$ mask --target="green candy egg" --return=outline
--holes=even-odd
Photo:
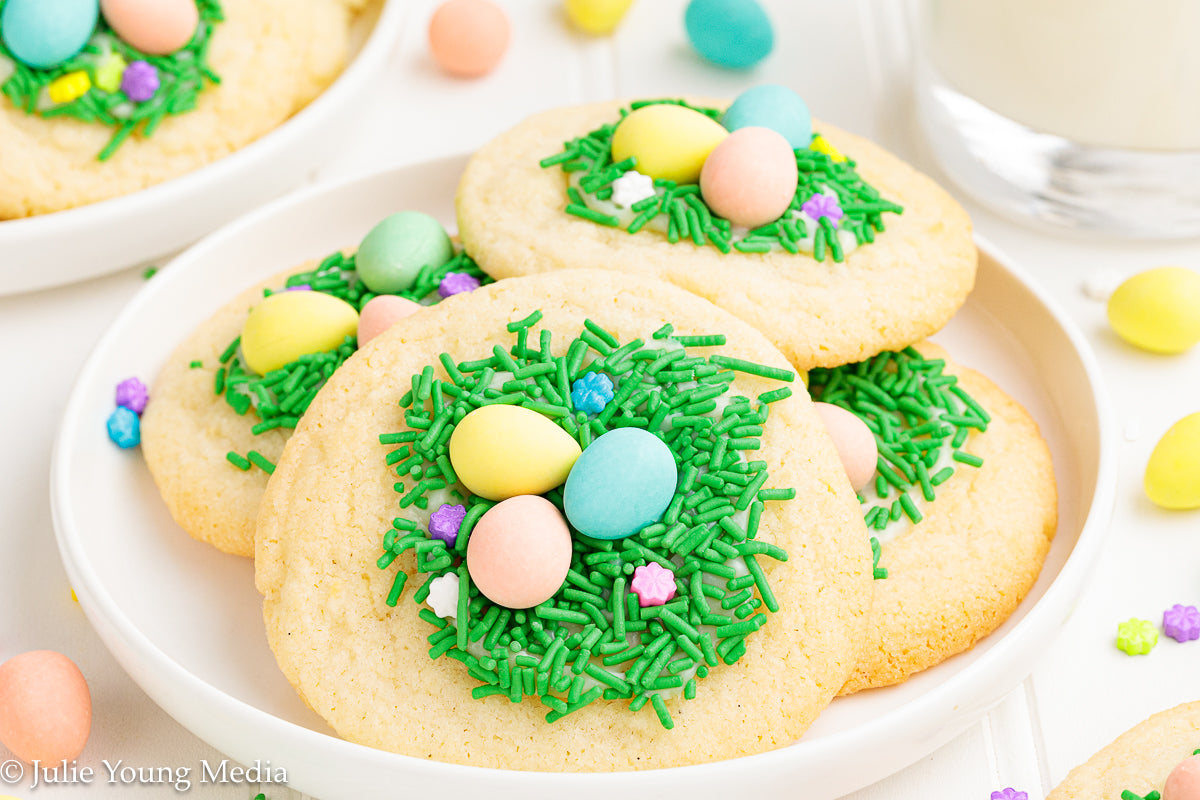
[[[440,265],[453,258],[453,246],[447,233],[435,218],[421,212],[407,211],[393,214],[377,224],[362,241],[356,254],[356,264],[359,277],[371,291],[380,294],[393,294],[411,287],[422,267]]]

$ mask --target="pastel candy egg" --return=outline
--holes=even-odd
[[[0,14],[0,36],[8,49],[17,60],[35,68],[48,69],[58,65],[79,53],[91,37],[95,29],[99,12],[98,0],[8,0]]]
[[[1139,273],[1122,283],[1110,297],[1107,308],[1109,320],[1114,330],[1125,340],[1138,347],[1157,353],[1179,353],[1187,350],[1200,341],[1200,273],[1180,267],[1166,266]]]
[[[589,33],[603,35],[611,33],[619,23],[632,4],[633,0],[566,0],[565,6],[567,15],[576,26]]]
[[[346,336],[355,336],[358,325],[358,313],[351,305],[335,297],[315,291],[291,291],[273,294],[256,305],[250,312],[244,324],[241,336],[242,355],[248,367],[260,375],[282,367],[303,355],[328,351],[341,345]]]
[[[380,295],[371,299],[362,309],[359,316],[357,331],[358,347],[363,347],[371,340],[388,329],[399,320],[409,316],[421,309],[421,305],[411,300],[393,295]]]
[[[636,159],[636,171],[653,178],[671,180],[677,183],[695,183],[708,156],[727,136],[728,132],[715,120],[695,110],[672,104],[654,104],[632,111],[618,124],[612,138],[612,155],[614,162],[620,162],[632,156]]]
[[[567,519],[582,533],[598,539],[618,539],[630,536],[658,520],[669,504],[676,489],[679,472],[670,450],[662,440],[647,431],[636,428],[620,428],[603,434],[592,442],[575,463],[566,482],[563,504]]]
[[[406,211],[390,215],[374,226],[362,241],[356,255],[356,269],[360,278],[372,292],[379,294],[393,294],[410,288],[423,266],[439,266],[453,257],[453,245],[447,233],[436,219],[422,212]]]
[[[878,459],[878,450],[874,435],[861,419],[842,407],[828,403],[816,402],[814,406],[833,442],[852,486],[858,492],[868,485],[875,473]]]
[[[537,495],[553,489],[565,481],[581,451],[576,440],[548,418],[535,411],[518,406],[496,404],[484,406],[471,411],[456,425],[449,442],[449,457],[454,471],[465,487],[473,493],[490,500],[501,500],[524,494]]]
[[[80,755],[89,736],[91,721],[91,699],[86,680],[76,665],[67,657],[57,652],[43,650],[27,652],[12,658],[0,665],[0,740],[14,755],[27,762],[38,761],[49,764],[74,759]]]
[[[562,585],[570,566],[572,547],[570,532],[559,510],[546,499],[535,495],[519,495],[502,501],[487,511],[474,526],[467,544],[466,563],[472,581],[482,594],[499,605],[515,609],[530,608],[552,597]]]
[[[720,66],[741,69],[752,67],[768,55],[773,48],[774,36],[771,22],[763,9],[756,0],[691,0],[685,11],[685,28],[691,44],[702,57]]]
[[[808,148],[812,139],[812,123],[810,111],[801,97],[786,87],[775,84],[766,84],[753,87],[741,93],[723,114],[721,121],[725,128],[732,131],[748,127],[762,127],[769,128],[781,134],[793,150]]]
[[[100,7],[105,19],[117,35],[128,44],[145,53],[153,55],[168,55],[187,45],[194,35],[199,23],[198,9],[195,0],[100,0]]]
[[[1163,800],[1200,800],[1200,755],[1192,755],[1181,762],[1171,771],[1165,783],[1161,796]]]
[[[510,24],[503,9],[489,0],[449,0],[438,7],[432,17],[428,31],[431,53],[441,68],[450,74],[461,77],[479,77],[493,70],[506,52],[510,38]]]
[[[1155,447],[1148,462],[1144,478],[1144,490],[1151,501],[1164,508],[1171,509],[1187,509],[1200,508],[1200,412],[1184,418],[1171,427]]]
[[[750,127],[734,131],[713,150],[704,164],[700,177],[701,192],[705,202],[713,212],[735,224],[753,228],[766,224],[778,218],[787,210],[795,195],[798,175],[794,152],[782,135],[768,128]]]

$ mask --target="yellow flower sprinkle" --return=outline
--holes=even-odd
[[[62,104],[70,102],[84,95],[91,87],[91,82],[86,71],[79,70],[64,75],[50,83],[48,87],[49,100],[57,104]]]

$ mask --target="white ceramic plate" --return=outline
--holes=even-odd
[[[325,92],[279,127],[224,158],[176,178],[124,196],[52,214],[0,222],[0,296],[70,283],[140,264],[171,254],[238,216],[300,185],[348,139],[355,118],[354,109],[360,107],[397,45],[407,6],[405,0],[390,0],[383,5],[372,4],[352,29],[350,60],[345,70]]]
[[[976,291],[950,326],[937,337],[959,361],[982,370],[1025,405],[1038,421],[1053,453],[1060,492],[1060,526],[1039,583],[1010,620],[973,649],[901,684],[835,701],[799,743],[775,752],[697,767],[599,775],[529,773],[462,767],[381,752],[337,739],[285,683],[268,648],[250,562],[220,553],[185,536],[170,518],[138,453],[119,450],[107,440],[103,422],[112,409],[114,384],[131,374],[150,380],[180,339],[242,288],[306,259],[356,243],[377,220],[398,209],[423,209],[453,225],[453,192],[465,159],[452,158],[304,191],[268,206],[215,233],[183,254],[130,303],[101,341],[82,371],[68,406],[53,459],[52,498],[58,541],[70,579],[89,618],[122,665],[155,701],[197,735],[244,764],[262,760],[287,769],[291,786],[326,800],[391,798],[400,783],[409,797],[453,788],[455,796],[472,791],[495,800],[562,793],[573,798],[610,798],[638,788],[707,799],[756,792],[792,796],[801,785],[806,800],[837,797],[899,771],[963,731],[1023,679],[1065,620],[1105,537],[1115,478],[1113,428],[1089,348],[1060,311],[984,244]]]

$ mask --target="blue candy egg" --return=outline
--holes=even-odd
[[[731,132],[746,127],[764,127],[774,130],[782,135],[793,149],[803,149],[809,147],[812,137],[812,120],[808,107],[800,96],[786,87],[775,84],[765,84],[753,87],[741,93],[728,108],[721,119],[722,125]]]
[[[724,67],[742,69],[754,66],[772,51],[774,40],[772,25],[766,13],[756,0],[691,0],[685,11],[685,27],[691,44],[705,59]]]
[[[611,540],[625,538],[656,522],[670,503],[676,488],[679,473],[672,453],[663,441],[647,431],[636,428],[620,428],[603,434],[592,442],[575,462],[566,481],[563,499],[564,511],[571,524],[582,533],[595,538]]]
[[[99,0],[8,0],[0,17],[0,35],[8,49],[16,59],[32,67],[46,69],[56,66],[79,53],[93,34],[98,20]]]

